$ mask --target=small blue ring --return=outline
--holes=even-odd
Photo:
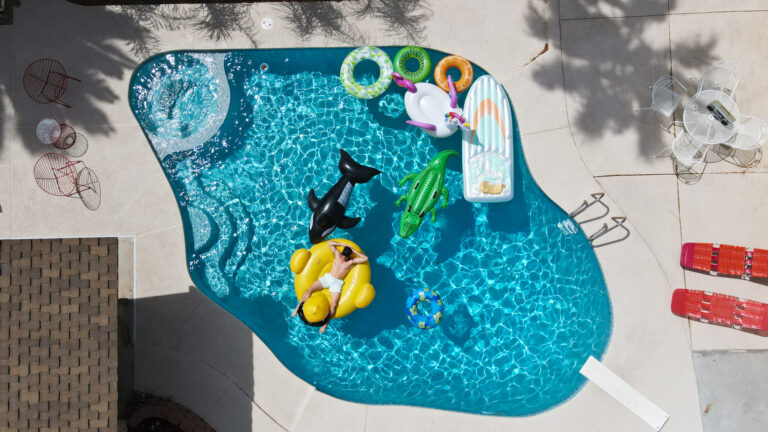
[[[406,312],[408,320],[417,327],[423,329],[430,329],[436,326],[440,321],[443,315],[444,307],[440,296],[434,291],[430,289],[416,290],[406,299]],[[418,312],[418,305],[425,301],[429,302],[430,306],[430,310],[429,314],[423,314]]]

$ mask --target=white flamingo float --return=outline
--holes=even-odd
[[[410,119],[405,123],[421,128],[431,136],[441,138],[450,136],[461,127],[469,127],[462,115],[462,109],[457,106],[457,94],[455,86],[450,76],[448,77],[449,87],[451,91],[450,96],[437,86],[429,83],[414,83],[396,72],[392,75],[396,84],[408,90],[404,96],[404,103]]]

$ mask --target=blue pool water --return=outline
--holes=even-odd
[[[405,190],[396,183],[409,172],[418,171],[440,150],[461,148],[460,134],[437,140],[404,123],[403,90],[393,85],[381,97],[366,101],[348,95],[338,79],[340,64],[350,49],[299,49],[216,52],[176,52],[152,57],[135,70],[130,89],[131,107],[157,154],[176,195],[184,222],[190,272],[199,289],[248,325],[290,370],[322,391],[340,398],[366,403],[404,404],[485,414],[528,415],[548,409],[572,396],[584,382],[578,371],[588,356],[602,357],[611,333],[611,308],[604,281],[592,249],[582,234],[568,235],[556,227],[568,217],[535,185],[522,156],[518,130],[515,126],[515,200],[500,204],[472,204],[462,199],[460,157],[450,158],[445,182],[450,194],[449,207],[439,210],[437,224],[426,221],[408,240],[397,236],[401,211],[393,203]],[[371,258],[372,281],[377,293],[372,305],[333,322],[324,336],[289,315],[297,302],[288,263],[294,249],[309,247],[307,232],[310,216],[305,197],[312,187],[322,196],[339,178],[337,166],[340,147],[361,163],[379,168],[383,174],[355,188],[347,214],[364,218],[353,230],[337,230],[332,236],[353,239]],[[438,291],[445,304],[445,319],[433,330],[419,330],[406,320],[405,300],[413,290],[428,287]],[[377,72],[364,62],[358,69],[358,79],[372,82]],[[434,63],[446,55],[430,50]],[[384,48],[392,58],[398,47]],[[475,65],[475,76],[486,73]]]

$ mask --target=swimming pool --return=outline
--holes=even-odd
[[[589,355],[601,358],[610,337],[612,317],[609,298],[597,260],[585,236],[561,231],[556,225],[568,218],[535,184],[523,159],[518,130],[515,125],[514,200],[505,203],[473,204],[462,199],[461,160],[450,157],[445,183],[450,193],[449,206],[438,211],[437,223],[426,222],[407,240],[397,236],[402,209],[393,204],[404,191],[397,183],[408,172],[420,171],[439,150],[461,150],[461,133],[437,140],[406,124],[401,89],[393,85],[380,97],[365,101],[354,98],[343,89],[338,74],[349,48],[318,49],[175,52],[152,57],[137,68],[130,85],[130,103],[176,194],[184,224],[191,277],[203,292],[248,325],[292,372],[326,393],[348,400],[378,404],[405,404],[476,413],[518,416],[541,412],[571,397],[584,382],[578,370]],[[305,198],[310,188],[323,195],[338,179],[339,148],[348,151],[358,162],[381,169],[382,174],[355,188],[346,214],[364,219],[352,230],[337,229],[332,236],[353,239],[371,259],[371,274],[377,294],[371,305],[333,323],[324,335],[289,316],[297,301],[288,262],[295,249],[310,247],[307,236],[310,214]],[[445,319],[433,330],[419,330],[406,319],[405,302],[410,292],[427,287],[439,292],[445,304]],[[360,80],[374,80],[376,69],[366,70],[363,62],[358,69]],[[447,54],[429,50],[435,63]],[[388,47],[383,49],[393,58],[399,47]],[[487,73],[475,64],[475,78]]]

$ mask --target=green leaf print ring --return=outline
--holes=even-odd
[[[372,99],[382,94],[389,86],[392,80],[393,66],[392,61],[386,53],[377,47],[369,46],[358,48],[349,53],[343,62],[341,67],[340,78],[345,89],[352,95],[361,99]],[[373,60],[378,64],[380,71],[378,80],[373,84],[367,86],[363,86],[356,82],[354,78],[354,69],[359,62],[364,60]]]

